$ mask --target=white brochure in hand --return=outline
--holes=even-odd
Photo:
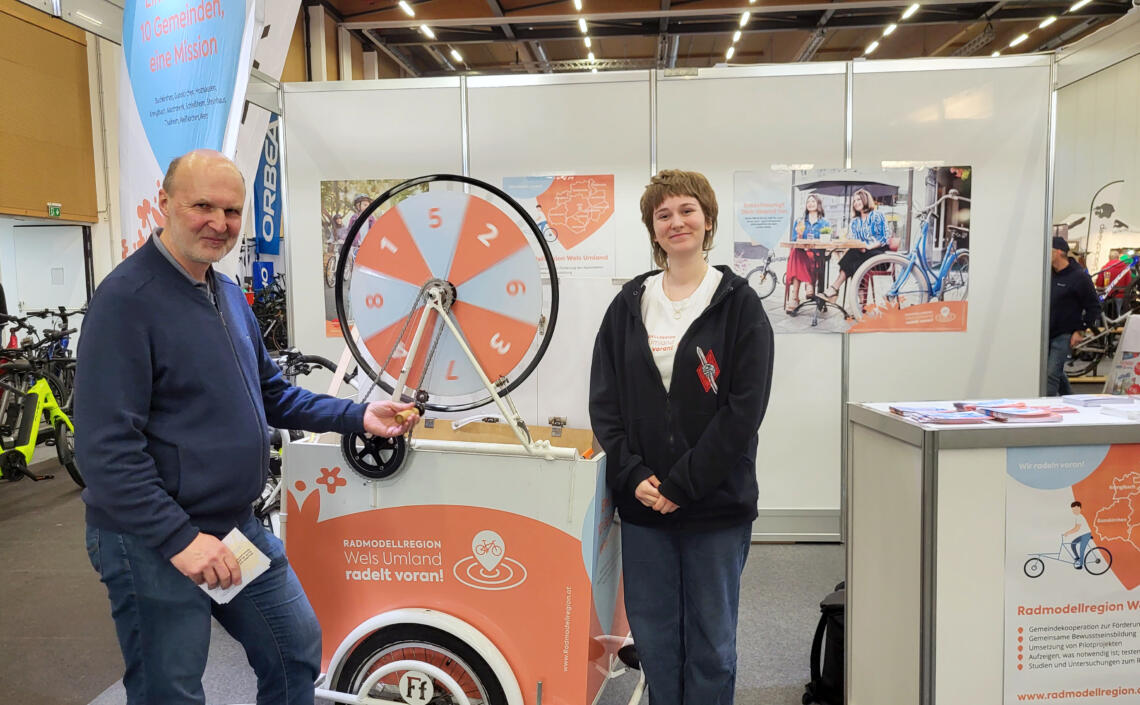
[[[241,572],[241,583],[227,588],[216,587],[211,589],[204,583],[199,585],[217,604],[225,604],[232,600],[237,594],[270,567],[270,559],[261,551],[242,533],[235,527],[221,540],[235,556]]]

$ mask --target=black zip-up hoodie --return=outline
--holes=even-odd
[[[773,366],[774,335],[760,299],[744,279],[719,265],[723,275],[708,307],[699,315],[677,344],[670,390],[665,389],[651,353],[641,311],[645,279],[656,272],[645,273],[626,284],[608,308],[596,338],[590,382],[590,412],[592,429],[606,453],[607,480],[622,520],[638,525],[681,530],[710,530],[745,524],[757,518],[758,487],[756,477],[757,432],[768,404]],[[665,516],[643,505],[633,496],[637,486],[653,474],[662,482],[658,491],[681,508]],[[712,381],[705,372],[713,364]]]
[[[1049,335],[1050,339],[1063,334],[1068,334],[1098,325],[1100,312],[1100,301],[1088,272],[1070,257],[1066,268],[1060,271],[1053,271],[1051,279],[1050,323]]]

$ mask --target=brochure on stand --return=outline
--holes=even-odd
[[[1140,420],[1140,397],[1101,395],[1070,395],[1062,398],[968,400],[929,402],[867,403],[863,407],[901,417],[916,425],[934,427],[952,425],[973,428],[1000,428],[1012,423],[1020,426],[1045,425],[1074,425],[1078,426],[1130,424]]]

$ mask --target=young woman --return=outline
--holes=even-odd
[[[609,307],[596,338],[591,374],[590,413],[593,430],[606,453],[607,480],[620,516],[626,611],[654,705],[730,705],[733,701],[736,666],[736,629],[741,575],[750,545],[751,525],[757,514],[757,432],[768,402],[773,365],[773,334],[758,295],[727,267],[710,267],[706,259],[716,229],[717,201],[708,181],[699,173],[667,170],[655,175],[641,198],[641,210],[658,270],[642,274],[625,285]]]
[[[815,263],[815,251],[798,248],[792,248],[786,272],[786,280],[791,288],[791,295],[786,303],[785,311],[792,313],[801,303],[799,293],[801,283],[805,285],[805,297],[811,297],[814,293]],[[809,239],[821,240],[823,235],[822,231],[831,226],[824,216],[824,212],[820,196],[810,193],[805,202],[804,216],[793,225],[792,242]]]
[[[888,237],[886,221],[883,215],[876,210],[876,205],[868,190],[862,187],[852,196],[852,221],[850,227],[850,236],[866,244],[865,248],[848,250],[839,261],[840,272],[834,283],[824,291],[824,298],[834,302],[838,296],[839,287],[869,258],[886,251],[888,247]]]

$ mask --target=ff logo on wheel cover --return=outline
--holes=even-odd
[[[403,700],[410,705],[425,705],[431,701],[434,696],[434,686],[431,679],[426,675],[418,671],[406,671],[401,678],[399,685],[399,692]]]

